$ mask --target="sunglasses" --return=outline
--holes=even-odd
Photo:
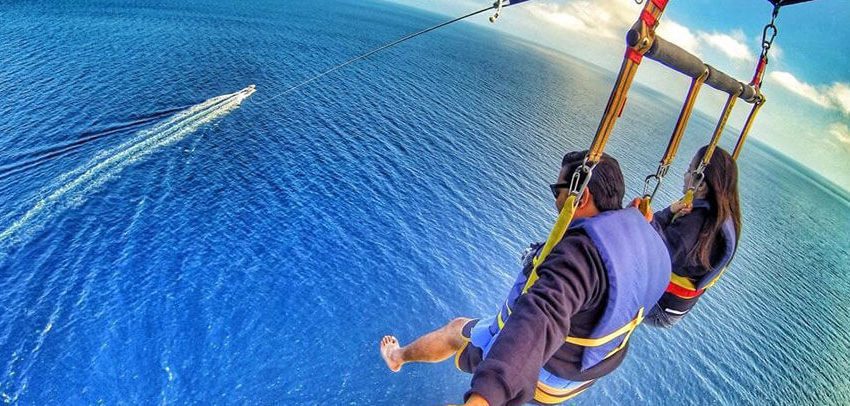
[[[559,197],[561,188],[562,189],[569,189],[571,185],[570,183],[563,182],[561,183],[550,184],[549,186],[551,191],[555,199]]]

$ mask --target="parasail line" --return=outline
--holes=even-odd
[[[421,35],[465,19],[495,9],[494,5],[453,19],[407,35],[403,37],[362,54],[330,68],[303,81],[264,101],[256,104],[264,104],[290,93],[331,73],[344,67],[361,60],[386,49],[394,46]]]

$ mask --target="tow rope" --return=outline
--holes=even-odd
[[[344,62],[334,66],[303,81],[264,101],[258,104],[264,104],[288,94],[327,75],[354,63],[367,58],[377,53],[400,44],[416,37],[438,29],[457,22],[471,17],[497,8],[501,10],[501,2],[497,2],[496,4],[441,23],[419,31],[412,33],[362,54],[352,58]]]

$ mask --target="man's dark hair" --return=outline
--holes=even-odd
[[[623,175],[617,160],[607,154],[603,154],[601,159],[594,169],[588,187],[593,197],[593,201],[597,208],[601,212],[612,210],[621,209],[625,192],[625,188]],[[566,168],[565,177],[565,182],[569,182],[573,175],[576,169],[580,167],[588,151],[575,151],[567,153],[562,160],[562,168]]]

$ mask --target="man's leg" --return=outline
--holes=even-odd
[[[400,347],[397,339],[393,336],[385,336],[381,341],[380,348],[381,354],[391,371],[397,372],[403,364],[410,362],[440,362],[450,357],[463,347],[465,341],[462,335],[462,327],[472,319],[465,318],[456,318],[444,326],[419,338],[408,346]]]

